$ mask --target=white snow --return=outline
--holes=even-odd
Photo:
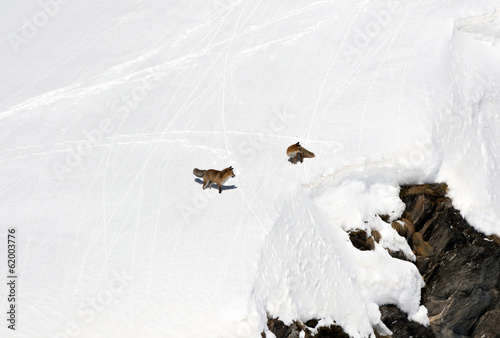
[[[0,40],[0,171],[2,179],[0,262],[7,265],[7,229],[15,227],[17,248],[16,333],[8,328],[7,271],[0,287],[0,311],[5,313],[0,330],[1,337],[258,337],[266,328],[267,313],[287,321],[319,318],[325,324],[338,323],[353,337],[369,337],[376,330],[388,333],[377,306],[391,302],[407,313],[410,319],[427,325],[427,310],[419,303],[423,280],[412,263],[391,258],[385,249],[401,250],[410,260],[415,258],[407,244],[379,215],[386,214],[395,221],[405,208],[398,196],[400,184],[445,181],[454,204],[472,225],[484,233],[500,235],[499,166],[500,10],[496,1],[443,1],[414,2],[301,0],[257,2],[241,0],[183,1],[79,1],[59,0],[21,1],[7,0],[1,13]],[[215,188],[203,192],[191,169],[221,169],[234,165],[236,177],[227,181],[221,195]],[[359,251],[350,244],[346,231],[353,229],[378,230],[383,238],[374,251]],[[317,156],[294,166],[287,162],[285,148],[298,141]]]

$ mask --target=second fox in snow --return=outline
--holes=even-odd
[[[304,158],[314,158],[315,154],[302,147],[298,141],[297,143],[292,145],[287,148],[287,155],[289,156],[291,164],[296,164],[298,159],[302,164]]]
[[[229,167],[224,169],[220,171],[212,169],[205,170],[201,170],[196,168],[193,169],[193,174],[198,177],[203,178],[203,189],[204,191],[207,187],[211,187],[211,183],[217,183],[219,190],[220,194],[222,190],[222,185],[230,178],[235,178],[234,170],[232,166]]]

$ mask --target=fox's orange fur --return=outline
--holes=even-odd
[[[229,167],[224,169],[220,171],[212,169],[205,170],[201,170],[196,168],[193,169],[193,174],[198,177],[203,178],[203,185],[202,187],[204,191],[207,187],[211,187],[211,183],[217,183],[219,190],[220,194],[222,190],[222,185],[230,178],[234,178],[235,176],[232,165]]]
[[[302,164],[304,158],[314,158],[315,154],[302,147],[298,141],[297,143],[292,145],[287,148],[287,154],[290,158],[292,164],[296,164],[298,159]]]

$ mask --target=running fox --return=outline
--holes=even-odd
[[[234,178],[235,176],[232,165],[229,167],[224,169],[220,171],[212,169],[205,170],[201,170],[196,168],[193,169],[193,174],[198,177],[203,178],[203,191],[208,187],[212,188],[211,187],[211,183],[217,183],[219,190],[220,194],[222,190],[222,185],[230,178]]]
[[[315,154],[302,147],[298,141],[297,143],[292,145],[287,148],[287,154],[290,158],[290,160],[292,164],[296,164],[298,159],[302,164],[304,158],[314,158]]]

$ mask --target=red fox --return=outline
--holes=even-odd
[[[304,158],[314,158],[315,154],[302,147],[298,141],[297,143],[292,145],[287,148],[287,154],[290,158],[290,160],[292,164],[296,164],[298,159],[302,164]]]
[[[230,178],[234,178],[235,176],[232,165],[229,167],[224,169],[220,171],[212,169],[205,170],[201,170],[196,168],[193,169],[193,174],[198,177],[203,178],[203,191],[208,187],[212,188],[211,187],[211,183],[217,183],[219,190],[220,194],[222,190],[222,185]]]

